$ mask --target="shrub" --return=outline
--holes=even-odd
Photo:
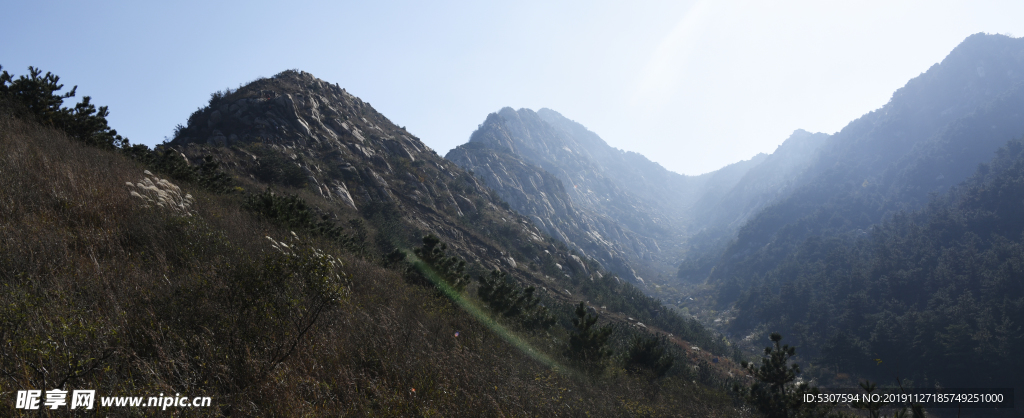
[[[626,369],[632,372],[637,373],[642,370],[646,370],[652,373],[654,377],[661,377],[665,375],[672,366],[675,360],[671,355],[666,352],[664,337],[635,335],[631,338],[629,346],[624,357],[624,362]]]

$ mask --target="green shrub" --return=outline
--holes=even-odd
[[[666,342],[664,337],[635,335],[631,339],[627,350],[624,356],[624,363],[627,370],[636,373],[642,370],[646,370],[652,373],[654,377],[661,377],[665,375],[674,363],[674,359],[670,354],[666,352],[665,346]]]

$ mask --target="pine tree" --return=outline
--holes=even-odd
[[[428,265],[450,286],[457,292],[462,292],[468,284],[470,279],[469,275],[465,273],[466,262],[458,257],[447,255],[447,245],[440,240],[437,236],[430,234],[423,238],[423,246],[414,250],[415,254]]]
[[[612,331],[611,327],[607,326],[601,327],[594,327],[599,317],[588,313],[584,302],[580,302],[575,311],[577,318],[572,319],[576,330],[571,334],[566,355],[575,360],[596,363],[610,356],[612,351],[606,346]]]
[[[747,390],[742,389],[738,386],[734,386],[734,390],[740,392],[747,401],[768,418],[787,418],[805,416],[824,416],[823,411],[817,411],[819,405],[803,403],[803,395],[808,393],[813,394],[819,393],[817,389],[809,387],[806,383],[794,384],[797,376],[800,372],[799,364],[790,364],[790,360],[795,354],[795,347],[780,344],[782,337],[779,333],[773,333],[769,336],[774,346],[766,347],[759,366],[743,361],[742,365],[757,381]]]
[[[128,146],[128,140],[117,134],[116,130],[110,128],[106,119],[109,114],[108,108],[104,106],[97,108],[91,102],[91,98],[86,96],[72,108],[62,108],[64,99],[74,97],[78,86],[65,93],[58,93],[65,86],[59,83],[59,77],[49,72],[42,76],[42,70],[29,66],[29,75],[22,75],[16,79],[5,71],[0,72],[0,93],[11,98],[20,104],[41,123],[63,130],[69,135],[90,145],[105,148],[124,148]]]
[[[59,77],[49,72],[40,78],[41,70],[29,66],[29,76],[22,75],[16,79],[10,74],[3,70],[0,74],[0,92],[8,94],[23,105],[44,124],[54,124],[62,110],[63,99],[74,97],[78,86],[73,87],[71,91],[61,94],[57,93],[65,86],[59,83]]]

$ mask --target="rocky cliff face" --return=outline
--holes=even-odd
[[[642,281],[631,266],[651,260],[652,255],[647,245],[656,246],[653,242],[625,229],[612,219],[578,207],[573,202],[560,179],[544,170],[509,153],[487,148],[478,143],[471,142],[449,152],[446,158],[464,167],[473,167],[474,173],[482,179],[517,211],[528,216],[532,221],[549,235],[562,241],[581,254],[594,259],[611,271],[632,281]]]
[[[610,146],[594,132],[550,109],[541,109],[535,114],[561,134],[562,144],[553,146],[533,145],[538,141],[524,141],[528,148],[544,149],[542,153],[527,157],[542,160],[553,169],[574,184],[587,185],[586,189],[574,188],[573,197],[605,212],[626,214],[640,210],[644,217],[659,225],[653,229],[646,229],[638,224],[638,232],[651,233],[664,228],[678,229],[684,227],[691,218],[687,211],[707,186],[714,174],[695,176],[686,176],[668,170],[638,153],[620,150]],[[616,201],[613,197],[633,196],[639,199],[633,202]],[[750,164],[736,163],[740,173],[750,168]],[[503,109],[500,115],[511,115],[511,109]],[[716,187],[732,187],[727,183],[718,183]],[[523,118],[528,110],[519,110],[518,114]],[[575,153],[561,153],[565,148],[572,149]]]
[[[684,225],[682,212],[668,209],[683,200],[672,191],[687,190],[690,184],[685,176],[670,172],[636,154],[623,152],[609,146],[595,134],[546,108],[537,113],[528,109],[514,110],[507,108],[489,116],[467,143],[450,151],[446,158],[472,171],[518,211],[530,217],[536,225],[623,277],[643,282],[643,276],[671,272],[671,251],[665,251],[680,239]]]

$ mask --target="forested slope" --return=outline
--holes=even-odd
[[[794,339],[824,372],[847,373],[890,381],[895,374],[912,379],[919,387],[1024,387],[1024,363],[1018,354],[1024,340],[1024,219],[1024,142],[1016,139],[998,150],[996,159],[980,166],[974,176],[944,195],[935,197],[923,210],[898,213],[862,234],[827,234],[804,241],[799,248],[745,290],[736,305],[740,312],[730,327],[741,334],[764,329],[776,330]]]

